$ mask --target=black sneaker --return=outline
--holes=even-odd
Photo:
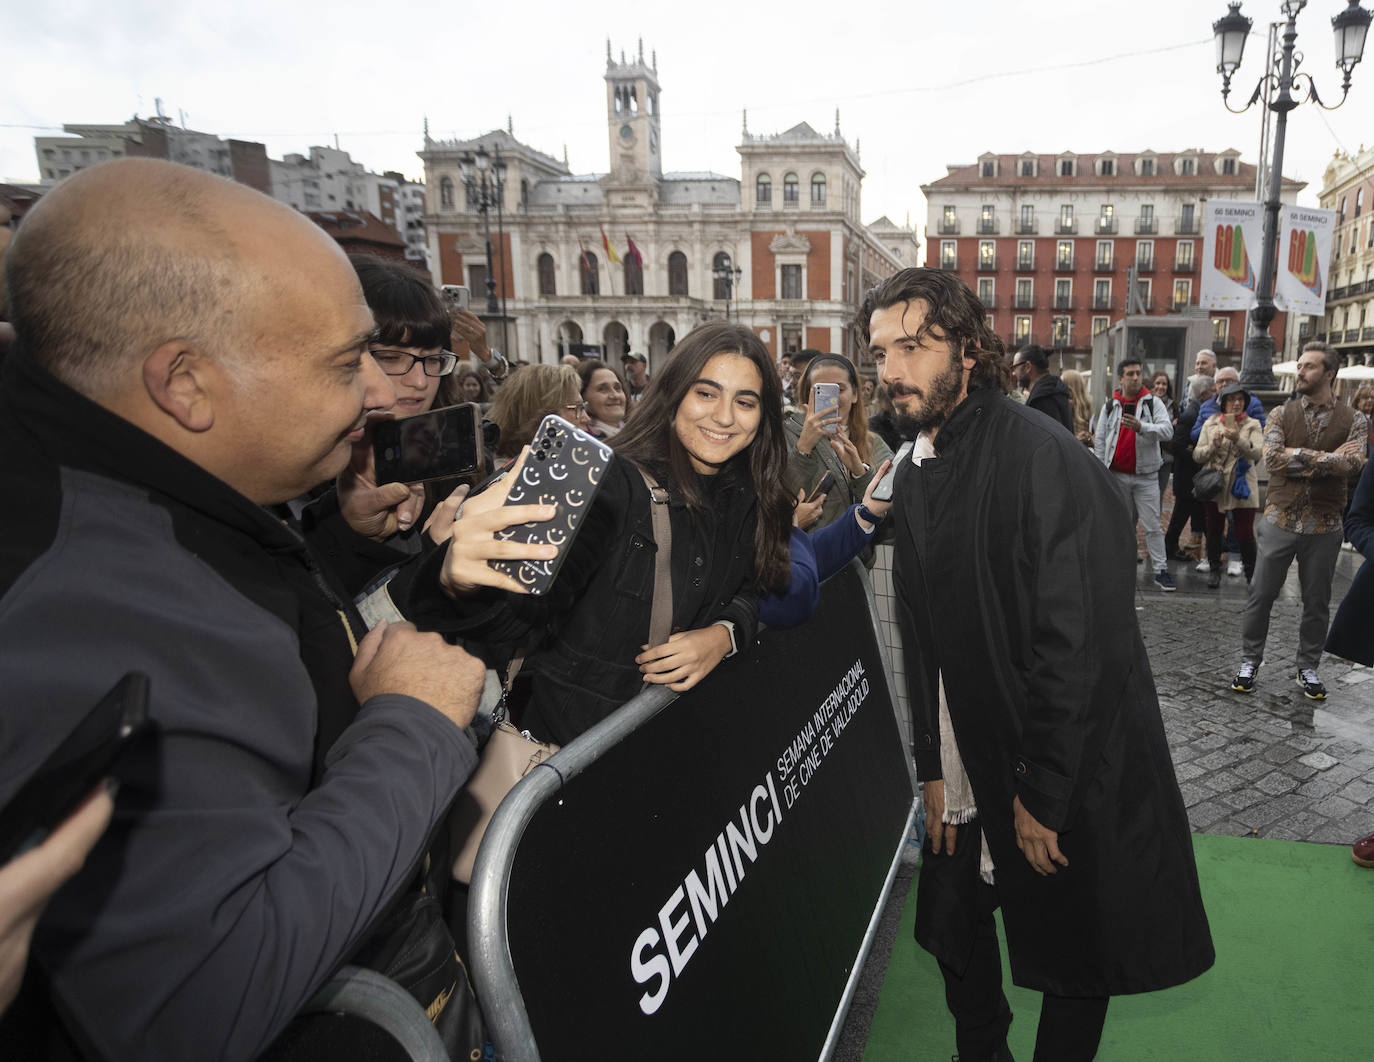
[[[1230,686],[1233,691],[1248,693],[1254,691],[1255,679],[1259,664],[1244,660]]]
[[[1155,577],[1155,581],[1161,591],[1168,592],[1174,592],[1177,588],[1170,574],[1167,569],[1160,569]]]
[[[1296,671],[1296,680],[1303,689],[1305,697],[1312,700],[1324,700],[1327,696],[1327,689],[1319,679],[1315,669],[1307,668]]]

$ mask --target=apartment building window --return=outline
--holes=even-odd
[[[1033,256],[1034,241],[1030,240],[1023,240],[1018,241],[1017,252],[1017,269],[1029,269],[1033,268],[1034,254]],[[1370,230],[1374,232],[1374,227]]]
[[[993,307],[995,304],[995,295],[994,282],[992,278],[980,277],[977,283],[977,292],[979,300],[985,307]]]
[[[767,174],[760,174],[756,179],[756,203],[764,205],[771,205],[771,177]]]
[[[1067,316],[1055,316],[1052,322],[1052,345],[1058,347],[1069,346],[1071,341],[1071,327],[1072,319]]]
[[[581,277],[582,295],[599,295],[599,266],[597,258],[593,252],[587,251],[581,255]],[[475,291],[483,290],[484,282],[482,286],[470,282],[470,290]],[[485,273],[485,267],[472,267],[482,268]]]
[[[1154,267],[1154,249],[1153,240],[1138,240],[1136,247],[1136,267],[1138,271],[1151,271]]]
[[[1229,319],[1225,317],[1212,317],[1211,322],[1212,326],[1213,346],[1223,348],[1227,347],[1229,335]]]
[[[1111,299],[1111,281],[1108,277],[1094,280],[1093,309],[1098,310],[1112,310]]]
[[[732,260],[729,254],[724,251],[719,251],[712,258],[713,296],[715,300],[727,300],[731,297],[733,284]],[[682,294],[686,294],[684,276],[684,290]],[[683,267],[685,275],[685,258]]]
[[[996,232],[995,213],[995,209],[993,205],[985,204],[980,207],[978,230],[980,234],[992,234]]]
[[[996,176],[996,163],[992,160],[984,160],[981,165],[981,176],[985,178],[991,178]]]
[[[668,271],[668,295],[673,296],[685,296],[689,295],[688,284],[688,263],[686,255],[680,251],[673,251],[668,257],[667,263]]]
[[[795,264],[780,266],[781,276],[782,298],[786,300],[798,300],[802,298],[802,266]]]
[[[1173,296],[1173,303],[1176,308],[1180,308],[1188,305],[1191,300],[1191,280],[1187,279],[1177,279],[1174,281]]]
[[[941,241],[940,250],[940,269],[955,270],[957,266],[957,241],[951,240]]]
[[[959,231],[957,217],[956,207],[951,204],[943,205],[939,228],[940,235],[957,235]]]
[[[1354,217],[1358,218],[1362,212],[1363,200],[1363,195],[1364,189],[1362,188],[1357,190],[1354,209]]]
[[[1065,177],[1070,177],[1074,176],[1074,164],[1072,159],[1061,159],[1059,162],[1059,175]]]
[[[1140,165],[1140,172],[1142,176],[1155,176],[1155,160],[1152,158],[1146,158],[1141,160]]]
[[[1093,316],[1091,321],[1092,327],[1092,335],[1095,336],[1107,331],[1110,325],[1110,318],[1107,316]]]
[[[1015,297],[1016,309],[1034,309],[1033,292],[1033,281],[1029,278],[1018,278],[1016,282]]]
[[[537,261],[539,292],[540,296],[552,296],[556,294],[555,267],[553,256],[546,252],[540,255]]]
[[[1028,204],[1024,204],[1019,207],[1018,233],[1023,234],[1033,234],[1035,231],[1035,214],[1033,205]]]
[[[1196,234],[1195,204],[1186,203],[1181,205],[1180,210],[1180,217],[1179,234]]]
[[[1190,176],[1195,175],[1195,160],[1191,158],[1185,158],[1181,160],[1180,170],[1180,174],[1184,176]]]
[[[812,206],[823,206],[826,201],[826,179],[823,173],[815,173],[811,179],[811,202]]]
[[[1139,208],[1139,213],[1136,225],[1136,235],[1150,235],[1156,232],[1153,204],[1142,204]]]
[[[1116,222],[1113,204],[1101,204],[1097,225],[1097,231],[1100,233],[1115,233],[1116,229]]]
[[[1114,176],[1114,160],[1110,159],[1103,159],[1101,162],[1101,176]]]
[[[1176,254],[1175,269],[1192,271],[1194,263],[1193,255],[1194,247],[1193,240],[1180,240],[1176,246]]]
[[[978,247],[978,270],[990,270],[995,268],[995,240],[980,240]]]
[[[1236,172],[1236,159],[1232,157],[1227,157],[1222,160],[1222,169],[1221,171],[1223,175],[1234,175]]]
[[[1071,270],[1073,267],[1073,242],[1068,240],[1061,240],[1057,242],[1056,259],[1056,269],[1063,270]]]
[[[1020,176],[1028,178],[1035,176],[1035,162],[1029,159],[1021,160],[1020,167]]]
[[[1060,278],[1055,280],[1054,299],[1054,309],[1072,309],[1072,280],[1068,278]]]
[[[1031,318],[1028,316],[1017,316],[1014,320],[1014,343],[1019,346],[1027,344],[1030,340],[1031,330]]]
[[[1114,257],[1113,250],[1114,240],[1098,240],[1096,246],[1095,267],[1099,269],[1114,269]]]
[[[1059,233],[1067,234],[1076,231],[1074,216],[1074,208],[1072,204],[1062,204],[1060,210],[1058,228]]]
[[[799,201],[799,181],[796,173],[789,173],[784,176],[784,206],[796,206]]]

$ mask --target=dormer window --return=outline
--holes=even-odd
[[[1114,176],[1115,160],[1111,158],[1102,158],[1099,164],[1099,175],[1105,177]]]
[[[1221,173],[1224,175],[1235,175],[1237,171],[1237,160],[1233,157],[1226,157],[1221,160]]]
[[[1156,172],[1154,157],[1146,157],[1139,160],[1139,172],[1140,176],[1154,176]]]
[[[996,176],[996,163],[992,160],[987,160],[981,163],[981,176],[985,178],[992,178]]]
[[[1024,178],[1033,178],[1035,175],[1035,161],[1032,159],[1023,159],[1020,163],[1020,176]]]
[[[1058,167],[1058,174],[1062,177],[1073,177],[1075,173],[1074,159],[1066,157],[1059,160]]]
[[[1184,158],[1180,160],[1180,175],[1187,176],[1191,176],[1195,175],[1196,169],[1195,159],[1191,158]]]

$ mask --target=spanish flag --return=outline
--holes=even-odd
[[[603,226],[600,229],[603,242],[603,246],[610,262],[617,264],[621,263],[621,258],[610,245]]]

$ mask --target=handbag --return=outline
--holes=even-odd
[[[1210,501],[1219,495],[1225,487],[1225,477],[1220,470],[1208,467],[1200,470],[1194,475],[1192,491],[1194,498],[1200,501]]]
[[[524,652],[511,659],[501,697],[493,714],[493,729],[481,753],[478,766],[455,801],[450,817],[450,831],[458,849],[451,867],[454,880],[470,885],[478,849],[486,830],[498,806],[519,781],[559,750],[559,746],[538,741],[527,731],[518,730],[507,718],[509,695],[524,661]],[[671,533],[668,510],[669,495],[644,469],[638,469],[650,492],[652,522],[656,545],[654,593],[651,608],[649,645],[659,645],[667,640],[672,617],[671,558]]]

